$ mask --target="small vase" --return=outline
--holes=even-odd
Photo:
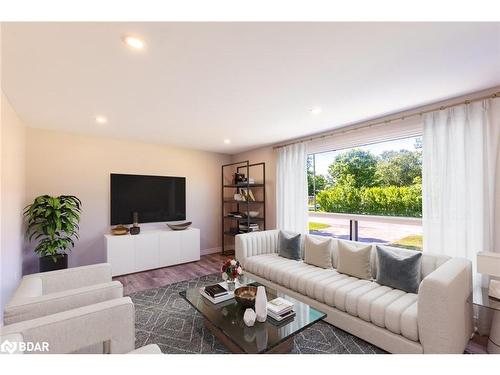
[[[229,278],[227,281],[228,291],[234,291],[235,289],[236,280],[234,279],[230,280]]]
[[[267,318],[267,297],[266,292],[264,286],[260,286],[257,288],[257,292],[255,302],[255,306],[256,318],[258,322],[265,322]]]

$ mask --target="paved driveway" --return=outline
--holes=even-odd
[[[405,237],[412,235],[422,235],[422,227],[417,225],[411,225],[363,221],[358,221],[358,229],[359,241],[366,242],[393,242]],[[349,239],[349,220],[330,217],[326,217],[323,215],[316,215],[310,211],[309,216],[309,221],[331,225],[327,228],[312,232],[316,234],[335,237],[345,239]]]

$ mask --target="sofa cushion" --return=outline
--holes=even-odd
[[[333,242],[331,238],[327,238],[319,239],[306,235],[305,238],[305,255],[304,259],[305,263],[326,269],[332,269],[332,244]]]
[[[292,235],[281,231],[279,233],[278,250],[278,254],[282,257],[295,260],[301,260],[301,234]]]
[[[396,334],[401,334],[401,318],[403,314],[409,307],[417,302],[417,295],[412,293],[406,293],[399,298],[394,301],[386,307],[384,324],[387,329]]]
[[[421,262],[422,252],[417,252],[403,253],[394,251],[391,249],[376,245],[378,265],[377,270],[377,282],[380,284],[392,287],[410,293],[417,293],[419,288],[421,272]]]
[[[338,241],[338,253],[337,268],[338,272],[346,274],[363,279],[371,279],[372,276],[371,271],[371,257],[372,247],[371,245],[359,247],[353,244],[347,243],[343,241]]]

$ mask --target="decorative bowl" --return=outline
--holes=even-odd
[[[259,211],[249,211],[248,214],[251,218],[257,217],[259,215]]]
[[[234,296],[237,302],[241,305],[246,308],[250,308],[254,307],[255,303],[255,300],[257,292],[257,287],[253,286],[244,286],[237,288],[234,292]]]
[[[184,230],[188,228],[192,223],[193,222],[184,222],[186,223],[173,224],[167,223],[167,226],[172,230]]]
[[[122,225],[119,225],[114,228],[111,229],[111,234],[114,235],[125,235],[129,233],[129,229],[126,227]]]

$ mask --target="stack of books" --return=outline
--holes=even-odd
[[[241,223],[240,225],[239,223],[239,232],[242,233],[247,233],[249,232],[260,231],[259,224],[255,223],[250,223],[249,225]]]
[[[295,313],[293,309],[294,306],[293,303],[280,297],[279,297],[267,302],[269,303],[267,305],[268,314],[271,318],[278,322],[280,322],[295,316]]]
[[[200,294],[211,302],[215,304],[228,300],[234,297],[234,292],[228,290],[222,286],[226,283],[221,283],[212,285],[200,288]]]
[[[219,303],[227,301],[234,298],[234,291],[228,290],[227,282],[224,281],[217,284],[206,286],[199,289],[201,295],[206,299],[215,304],[219,304]],[[237,280],[235,284],[235,289],[243,285]]]

